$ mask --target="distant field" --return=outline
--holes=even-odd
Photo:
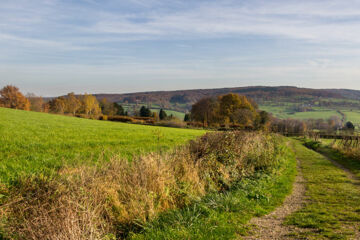
[[[337,116],[341,119],[341,115],[335,110],[328,109],[316,107],[314,107],[312,111],[304,112],[293,112],[288,110],[288,106],[281,106],[265,105],[261,105],[259,108],[266,111],[271,113],[276,117],[284,119],[290,118],[303,120],[304,119],[328,119],[332,116]]]
[[[8,181],[17,175],[25,173],[46,172],[60,168],[65,165],[69,165],[73,166],[86,163],[97,163],[102,159],[106,160],[115,154],[128,158],[143,152],[166,150],[203,134],[205,131],[197,130],[179,129],[148,126],[84,119],[48,114],[22,111],[10,109],[0,108],[0,158],[1,162],[0,169],[0,181]]]
[[[315,110],[317,111],[301,112],[297,112],[293,114],[288,114],[289,118],[302,119],[328,119],[333,116],[337,116],[341,119],[341,115],[337,112],[334,110]]]
[[[164,110],[169,117],[171,114],[177,118],[178,118],[181,120],[183,120],[185,115],[185,113],[183,112],[173,110],[165,109]],[[131,113],[134,109],[138,109],[142,106],[146,106],[146,104],[137,104],[139,105],[133,104],[125,104],[119,103],[124,107],[125,111],[130,111]],[[153,112],[159,112],[161,108],[160,105],[153,104],[150,106],[150,110]]]
[[[350,121],[354,123],[354,124],[359,126],[360,124],[360,111],[341,111],[345,114],[346,118],[346,121]]]
[[[171,110],[165,110],[166,113],[169,117],[171,114],[177,118],[178,118],[182,120],[184,119],[185,113]],[[152,107],[151,111],[153,112],[157,112],[157,113],[161,110],[157,109],[153,109]]]

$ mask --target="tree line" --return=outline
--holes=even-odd
[[[104,120],[112,116],[128,116],[129,114],[123,107],[123,106],[115,102],[111,102],[104,98],[98,101],[96,97],[90,94],[80,94],[68,93],[67,95],[54,98],[48,101],[46,101],[41,97],[31,94],[23,95],[17,87],[10,85],[3,87],[0,91],[0,107],[4,107],[31,111],[51,113],[71,115],[76,116],[90,118],[100,118]],[[160,109],[159,113],[155,112],[152,112],[150,108],[143,106],[138,110],[133,113],[133,117],[152,118],[155,120],[170,120],[174,118],[172,115],[168,116],[165,110]]]
[[[354,132],[355,126],[350,122],[344,123],[338,116],[334,116],[326,120],[322,119],[309,119],[305,120],[287,119],[279,119],[264,111],[259,110],[257,105],[251,98],[232,93],[214,97],[206,97],[199,100],[193,105],[190,112],[185,115],[184,120],[188,126],[192,126],[218,128],[230,128],[251,129],[256,130],[260,129],[274,132],[283,133],[303,134],[309,131],[317,130],[329,133],[340,131]],[[109,101],[105,98],[99,101],[96,97],[90,94],[80,94],[68,93],[67,95],[54,98],[48,101],[44,101],[43,98],[32,94],[23,95],[17,87],[9,85],[0,90],[0,107],[4,107],[32,111],[71,115],[81,117],[108,120],[132,122],[137,117],[150,121],[140,122],[136,122],[153,124],[157,122],[173,121],[175,119],[173,115],[168,116],[165,110],[162,109],[158,112],[152,112],[149,107],[143,106],[137,111],[133,112],[131,118],[126,110],[118,103]],[[184,123],[178,126],[183,127]]]
[[[46,112],[71,115],[83,115],[92,118],[96,118],[100,115],[104,114],[109,115],[126,115],[126,113],[121,105],[107,101],[106,99],[103,99],[99,102],[96,97],[90,94],[76,95],[73,93],[69,93],[65,96],[57,97],[45,102],[42,97],[37,96],[34,94],[27,94],[25,97],[16,86],[8,85],[0,90],[0,106],[3,107],[41,112]]]
[[[185,115],[185,121],[192,121],[201,122],[204,127],[234,127],[250,129],[256,129],[267,128],[269,123],[270,117],[268,113],[264,111],[260,111],[256,103],[247,97],[232,93],[231,93],[216,97],[206,97],[201,99],[192,106],[190,114]]]

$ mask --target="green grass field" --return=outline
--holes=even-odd
[[[206,133],[200,130],[179,129],[148,126],[84,119],[41,113],[22,111],[10,109],[0,108],[0,158],[1,162],[0,169],[0,181],[7,183],[20,174],[45,173],[49,173],[67,165],[74,166],[81,164],[92,164],[104,161],[115,155],[119,155],[125,158],[130,158],[141,153],[161,150],[166,151],[179,144],[183,144],[189,140]]]
[[[167,109],[164,109],[164,110],[167,114],[169,117],[171,114],[175,117],[181,120],[183,120],[185,115],[185,113],[183,112]],[[124,104],[120,103],[123,107],[125,111],[130,111],[130,112],[134,110],[134,109],[138,109],[142,106],[147,106],[147,104],[145,103],[141,104]],[[153,112],[159,113],[161,106],[159,105],[153,104],[150,106],[150,110]]]
[[[328,119],[333,116],[337,116],[341,119],[341,115],[334,110],[316,110],[318,111],[302,112],[297,112],[293,114],[288,114],[289,119],[290,118],[301,119],[324,119],[324,120]]]
[[[359,126],[360,124],[360,111],[341,111],[345,114],[346,117],[346,121],[350,121],[354,123],[355,125]]]
[[[165,110],[165,111],[167,115],[168,116],[172,115],[177,118],[181,120],[183,120],[185,115],[185,113],[171,110]],[[151,108],[152,113],[153,112],[157,112],[158,114],[160,110],[158,109]]]
[[[263,105],[262,104],[259,108],[262,110],[272,113],[274,116],[282,119],[286,119],[288,118],[304,120],[305,119],[324,119],[324,120],[328,119],[333,116],[337,116],[341,119],[341,115],[335,110],[317,107],[313,107],[313,111],[303,112],[293,112],[289,110],[288,111],[288,106]],[[360,118],[360,113],[359,116]]]

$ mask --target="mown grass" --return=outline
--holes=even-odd
[[[119,157],[130,158],[135,155],[148,152],[160,151],[166,151],[172,148],[176,145],[183,144],[189,140],[204,134],[205,131],[197,130],[179,129],[127,124],[123,123],[92,120],[41,113],[31,112],[2,108],[0,108],[0,182],[8,183],[17,178],[17,176],[25,174],[43,173],[48,174],[65,166],[78,166],[82,164],[92,164],[107,160],[115,155],[119,155]]]
[[[301,163],[301,170],[306,181],[306,202],[304,207],[287,218],[286,224],[294,225],[303,230],[294,233],[294,238],[299,239],[348,239],[352,237],[356,229],[359,230],[360,215],[360,209],[359,205],[360,199],[360,190],[358,185],[353,184],[344,172],[344,171],[333,165],[330,161],[320,154],[312,150],[306,148],[299,142],[294,141],[294,147],[297,156]]]
[[[129,239],[234,239],[246,235],[251,227],[247,223],[252,217],[264,215],[270,212],[282,203],[286,195],[290,193],[296,173],[296,163],[295,158],[291,151],[285,149],[280,157],[277,166],[270,171],[259,171],[254,176],[243,179],[236,184],[227,192],[209,194],[204,198],[182,209],[174,210],[161,215],[158,219],[142,226],[143,230],[139,233],[134,233],[130,234]]]

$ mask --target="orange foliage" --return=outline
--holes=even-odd
[[[2,89],[0,91],[1,98],[0,99],[0,105],[4,107],[17,109],[26,110],[30,110],[30,103],[28,99],[21,93],[17,87],[11,85],[7,85]]]

